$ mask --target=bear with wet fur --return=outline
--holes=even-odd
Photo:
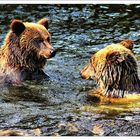
[[[26,80],[35,80],[42,79],[48,77],[43,71],[43,68],[46,63],[47,60],[55,55],[55,51],[53,47],[51,45],[50,39],[50,35],[48,31],[48,18],[44,18],[37,22],[38,23],[23,22],[19,20],[13,20],[11,24],[11,29],[7,35],[1,48],[0,49],[0,81],[2,82],[6,82],[10,83],[19,82]]]
[[[133,41],[129,40],[124,40],[120,42],[120,43],[108,45],[108,46],[102,49],[96,53],[92,56],[88,65],[84,67],[84,68],[81,72],[81,74],[82,78],[87,79],[94,79],[97,83],[99,87],[98,89],[97,87],[97,92],[108,98],[123,98],[129,95],[129,94],[140,93],[140,81],[138,76],[138,72],[137,70],[138,68],[136,59],[132,51],[133,47]]]

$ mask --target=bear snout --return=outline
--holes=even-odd
[[[81,78],[84,79],[88,79],[89,77],[85,74],[83,70],[81,70],[80,73]]]
[[[56,50],[51,50],[51,52],[50,50],[51,54],[50,58],[55,56],[56,54]]]
[[[80,72],[80,75],[82,79],[86,79],[86,76],[81,73],[83,72]]]
[[[90,63],[84,67],[80,72],[81,78],[84,79],[90,79],[88,80],[94,79],[95,69],[94,71],[93,65],[92,67]]]
[[[42,48],[39,52],[39,57],[43,57],[47,59],[54,57],[56,53],[56,50],[52,49],[47,49],[49,48],[45,49],[47,48],[43,49]]]

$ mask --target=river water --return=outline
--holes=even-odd
[[[50,77],[50,81],[32,82],[26,81],[23,87],[7,87],[1,85],[0,94],[0,130],[4,130],[8,129],[13,130],[17,130],[29,135],[53,136],[57,135],[66,136],[92,136],[96,135],[113,136],[133,136],[140,135],[140,103],[116,104],[117,105],[109,104],[98,104],[87,99],[87,93],[96,87],[95,81],[85,80],[81,79],[79,72],[87,63],[92,54],[109,44],[118,42],[124,38],[132,39],[135,43],[134,51],[138,60],[138,64],[140,64],[140,19],[140,5],[0,5],[0,9],[1,13],[0,18],[0,44],[1,46],[9,27],[12,19],[19,19],[26,21],[36,22],[42,18],[46,17],[49,18],[49,30],[52,36],[52,44],[55,49],[57,49],[57,53],[55,57],[49,60],[44,69],[44,70]]]

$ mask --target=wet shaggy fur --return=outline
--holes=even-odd
[[[81,72],[81,76],[85,79],[90,79],[88,78],[94,79],[96,80],[99,87],[98,92],[100,91],[104,96],[111,98],[123,98],[130,94],[139,93],[140,93],[140,81],[138,76],[136,59],[132,51],[131,51],[133,47],[133,42],[129,40],[125,40],[121,42],[116,44],[112,44],[102,49],[96,53],[92,56],[89,63]]]
[[[3,44],[0,50],[0,82],[6,82],[10,83],[19,82],[26,80],[43,79],[41,78],[49,77],[43,72],[43,68],[46,63],[46,59],[48,58],[48,59],[54,56],[55,52],[50,42],[50,35],[47,29],[48,29],[48,19],[44,18],[45,19],[41,19],[38,23],[33,23],[23,22],[19,20],[14,20],[11,24],[11,29],[8,34],[7,34]]]

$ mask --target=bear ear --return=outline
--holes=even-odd
[[[47,30],[48,28],[48,19],[46,18],[44,18],[40,20],[36,23],[43,25]]]
[[[25,30],[25,26],[21,20],[13,20],[11,24],[11,28],[13,32],[14,33],[18,36]]]
[[[134,41],[126,39],[120,42],[120,44],[124,46],[128,49],[132,50],[134,45]]]

